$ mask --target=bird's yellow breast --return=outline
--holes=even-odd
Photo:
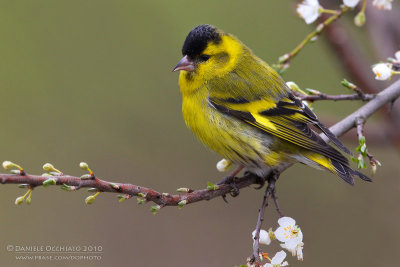
[[[202,142],[208,147],[225,158],[237,163],[259,167],[266,164],[270,165],[274,165],[280,161],[280,158],[273,156],[276,154],[271,151],[270,147],[273,137],[268,136],[256,130],[251,126],[234,119],[230,118],[214,109],[207,103],[207,88],[197,89],[196,94],[187,95],[183,95],[182,110],[184,119],[187,125],[198,138]]]

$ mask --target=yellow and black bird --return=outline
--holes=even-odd
[[[184,42],[182,50],[183,57],[173,71],[180,71],[179,84],[183,99],[182,108],[184,120],[188,126],[203,143],[223,157],[235,163],[260,176],[265,176],[271,168],[285,162],[300,162],[315,168],[330,171],[336,174],[349,184],[354,184],[353,176],[355,175],[366,181],[372,180],[363,174],[350,168],[348,159],[337,150],[325,142],[310,126],[318,128],[341,150],[350,154],[349,150],[341,143],[329,129],[322,124],[311,110],[292,94],[284,81],[269,65],[252,53],[252,51],[233,35],[226,33],[211,25],[199,25],[190,31]]]

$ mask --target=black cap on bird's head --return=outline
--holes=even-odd
[[[199,25],[192,29],[187,36],[183,45],[182,50],[182,54],[188,56],[192,58],[201,54],[204,50],[209,42],[219,43],[221,40],[220,34],[217,31],[216,27],[206,24],[202,24],[204,25]]]
[[[182,59],[174,69],[173,71],[183,70],[190,71],[194,70],[193,62],[192,61],[199,57],[206,48],[209,42],[213,42],[217,44],[221,41],[221,36],[216,27],[211,25],[206,24],[202,24],[197,26],[190,31],[186,38],[182,48],[182,53],[184,57]]]

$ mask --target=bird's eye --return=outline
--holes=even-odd
[[[210,55],[209,55],[204,54],[200,56],[200,60],[203,62],[207,61],[210,57]]]

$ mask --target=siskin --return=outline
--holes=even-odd
[[[190,31],[184,42],[182,50],[183,57],[173,70],[180,71],[179,84],[183,99],[182,108],[183,116],[187,125],[202,142],[217,153],[251,172],[263,177],[274,167],[284,162],[300,162],[312,167],[323,170],[327,170],[337,175],[349,184],[354,185],[354,174],[367,182],[372,180],[363,174],[350,168],[348,159],[337,150],[328,144],[316,133],[310,127],[315,127],[322,131],[338,148],[349,154],[350,152],[327,127],[322,124],[311,110],[293,95],[281,77],[269,65],[252,53],[252,51],[233,35],[224,32],[211,25],[199,25]]]

